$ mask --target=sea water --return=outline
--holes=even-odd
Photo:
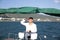
[[[40,39],[41,40],[60,40],[60,22],[36,22],[35,23],[37,26],[38,33],[37,31],[38,35],[38,40]],[[19,31],[20,32],[24,32],[25,30],[25,26],[21,25],[20,22],[0,22],[0,40],[2,40],[9,37],[12,38],[17,38],[18,36]],[[10,35],[9,36],[9,34],[10,34]]]

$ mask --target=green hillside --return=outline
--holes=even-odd
[[[0,14],[11,13],[19,13],[26,14],[37,13],[41,13],[39,12],[43,13],[54,14],[60,14],[60,9],[50,8],[43,8],[31,7],[23,7],[19,8],[14,8],[4,9],[0,9]]]
[[[41,12],[51,14],[60,14],[60,10],[59,9],[49,8],[44,8],[40,10]]]

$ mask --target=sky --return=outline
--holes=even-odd
[[[27,7],[33,7],[46,8],[55,8],[60,9],[60,0],[0,0],[0,8],[14,8]]]

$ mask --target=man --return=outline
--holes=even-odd
[[[27,21],[29,22],[27,23],[26,24],[24,18],[21,22],[21,24],[25,26],[26,28],[26,32],[29,33],[36,33],[37,31],[37,27],[35,23],[33,23],[33,18],[31,17],[29,17]],[[27,37],[30,38],[30,36]]]

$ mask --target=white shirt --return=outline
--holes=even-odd
[[[37,32],[37,28],[36,24],[32,23],[32,25],[29,25],[29,23],[25,23],[25,22],[24,18],[21,22],[21,24],[25,26],[26,28],[26,32],[30,30],[32,32]]]

